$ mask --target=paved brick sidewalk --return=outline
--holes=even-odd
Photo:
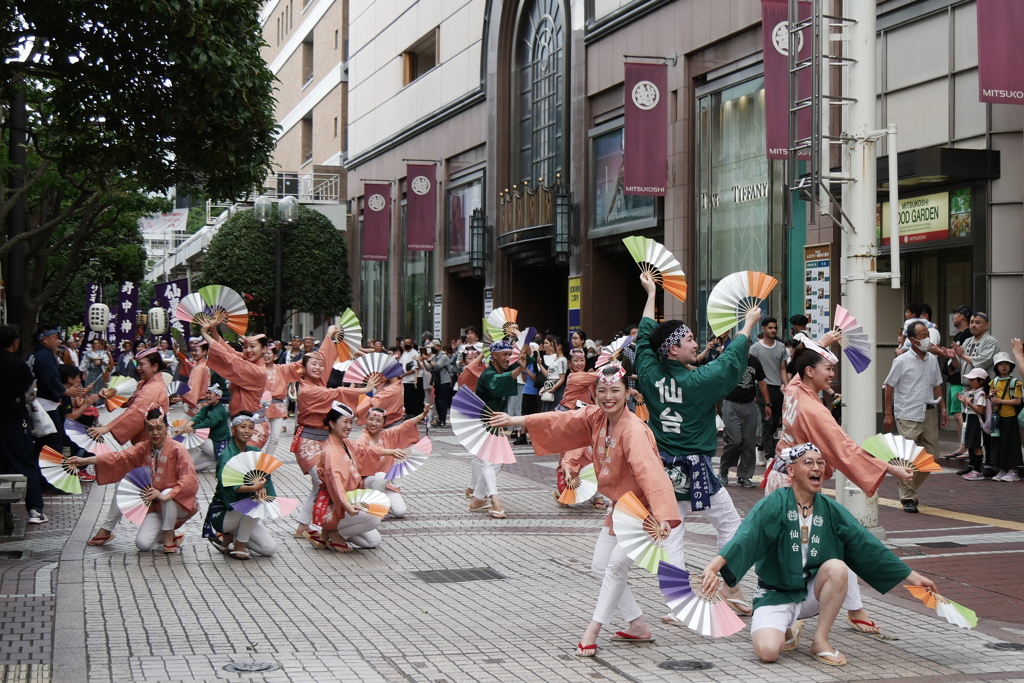
[[[343,555],[316,550],[291,536],[293,518],[267,524],[279,541],[279,554],[244,563],[226,559],[200,539],[200,519],[188,522],[185,553],[177,557],[135,550],[132,526],[123,521],[116,540],[101,548],[84,547],[114,490],[106,486],[74,499],[81,521],[60,521],[64,542],[55,531],[20,543],[38,548],[15,580],[13,563],[0,563],[5,589],[23,597],[40,584],[40,572],[59,558],[53,629],[53,679],[63,681],[190,681],[197,680],[310,681],[542,681],[915,680],[919,681],[1024,680],[1024,654],[984,647],[998,642],[1024,643],[1024,609],[997,606],[1018,598],[981,599],[1014,582],[1001,576],[1020,556],[1014,553],[1016,530],[926,514],[910,515],[883,504],[880,513],[891,543],[915,568],[941,577],[943,589],[984,616],[978,630],[966,632],[943,623],[896,589],[887,597],[865,593],[868,610],[885,631],[901,639],[883,643],[836,625],[831,642],[851,659],[842,669],[817,664],[807,655],[808,641],[775,665],[762,665],[753,657],[747,632],[715,641],[657,622],[664,610],[655,577],[634,568],[629,581],[659,641],[651,646],[613,645],[603,633],[598,657],[588,662],[570,655],[592,612],[599,584],[586,573],[603,512],[587,508],[558,508],[551,497],[554,458],[534,458],[530,449],[517,449],[521,462],[508,467],[498,478],[509,519],[497,520],[469,512],[462,492],[469,478],[470,456],[456,445],[449,429],[433,433],[435,457],[403,484],[411,513],[406,520],[384,522],[382,548]],[[716,552],[712,528],[699,517],[688,518],[688,563],[700,568]],[[282,439],[277,453],[287,464],[274,476],[280,494],[302,497],[309,487],[287,450],[291,439]],[[489,568],[504,578],[453,583],[426,583],[415,571]],[[232,663],[270,662],[279,669],[261,674],[233,674],[222,668]],[[713,663],[709,671],[681,672],[659,668],[659,663],[686,659]],[[760,498],[760,491],[730,488],[742,512]],[[980,482],[995,495],[1012,496],[1017,485]],[[951,475],[935,475],[921,491],[924,497],[941,489],[940,476],[957,486]],[[214,487],[212,474],[201,474],[201,501],[204,507]],[[955,536],[967,547],[932,548],[919,543],[951,543]],[[29,603],[22,597],[5,606],[5,617]]]

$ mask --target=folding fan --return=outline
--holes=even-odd
[[[221,477],[221,483],[225,486],[237,486],[250,485],[255,478],[264,478],[272,473],[282,465],[281,461],[269,454],[258,451],[245,451],[234,456],[223,466]]]
[[[336,325],[338,329],[334,337],[339,362],[352,360],[361,347],[362,341],[362,331],[361,324],[354,312],[348,307],[337,320]]]
[[[187,383],[179,381],[171,381],[167,386],[168,396],[178,395],[183,396],[189,392],[190,388]]]
[[[610,345],[603,347],[595,363],[595,367],[599,368],[615,360],[617,360],[623,349],[633,341],[634,337],[630,336],[623,336],[613,341]]]
[[[219,285],[211,285],[180,299],[176,312],[178,321],[185,321],[201,326],[208,320],[213,320],[218,324],[224,324],[237,334],[244,335],[248,326],[248,312],[243,299],[237,292],[225,286]]]
[[[105,401],[108,411],[112,411],[123,406],[134,393],[137,387],[137,380],[124,376],[113,376],[107,384],[106,389],[114,389],[115,395],[105,399]]]
[[[244,515],[257,519],[274,519],[291,514],[296,509],[299,500],[291,498],[270,496],[265,501],[251,497],[244,498],[233,503],[232,508]]]
[[[104,434],[98,439],[94,439],[88,435],[87,428],[79,422],[66,418],[64,424],[65,432],[73,443],[93,454],[100,454],[123,450],[125,448],[109,433]]]
[[[412,447],[410,454],[403,460],[396,460],[386,474],[386,479],[396,479],[410,474],[420,468],[430,456],[432,452],[432,442],[427,438],[423,438]]]
[[[525,330],[521,330],[517,335],[517,340],[513,345],[513,351],[509,358],[509,367],[518,362],[523,349],[527,346],[536,335],[536,329],[533,327],[529,327]]]
[[[962,628],[971,629],[977,627],[978,619],[975,612],[957,603],[951,601],[937,594],[929,592],[925,587],[904,585],[912,595],[923,602],[926,606],[935,610],[937,615],[950,623]]]
[[[484,328],[488,335],[494,340],[498,340],[509,334],[511,326],[517,322],[518,310],[507,307],[500,307],[494,309],[484,320]]]
[[[657,571],[660,589],[673,616],[688,628],[703,636],[716,638],[730,636],[742,630],[745,625],[735,613],[720,596],[708,597],[697,587],[691,586],[691,573],[662,560]]]
[[[755,271],[741,271],[725,277],[713,288],[708,297],[707,316],[709,325],[716,336],[720,336],[737,325],[744,317],[749,310],[760,306],[761,302],[769,295],[778,282],[776,279],[766,274]]]
[[[183,433],[177,436],[172,439],[183,444],[186,448],[190,449],[198,447],[209,438],[210,428],[201,428],[193,430],[190,434]],[[173,428],[181,428],[188,424],[189,420],[180,419],[170,422]]]
[[[143,466],[132,470],[118,483],[115,494],[115,500],[122,514],[135,524],[141,525],[149,511],[151,503],[142,498],[143,493],[152,486],[152,475],[149,467]]]
[[[631,490],[623,495],[614,506],[612,514],[612,522],[616,540],[630,558],[634,560],[635,564],[653,574],[657,573],[659,562],[668,560],[668,553],[664,547],[664,539],[659,524]]]
[[[80,480],[78,476],[78,467],[67,464],[67,459],[60,453],[48,446],[43,446],[38,459],[38,466],[43,477],[52,485],[64,492],[78,494],[82,492]]]
[[[370,375],[381,374],[388,379],[399,376],[405,371],[400,363],[389,353],[368,353],[355,359],[346,371],[344,382],[358,384],[367,382]]]
[[[492,463],[507,464],[516,462],[508,439],[501,428],[490,427],[488,423],[494,412],[472,390],[460,389],[456,394],[451,405],[452,412],[451,419],[453,430],[461,445],[481,459]]]
[[[850,313],[842,305],[837,305],[835,312],[835,326],[841,335],[839,343],[852,366],[858,374],[864,371],[869,365],[871,361],[872,345],[862,327]]]
[[[357,489],[355,490],[346,492],[346,496],[349,502],[371,515],[382,518],[390,511],[390,501],[384,493],[373,489]]]
[[[589,464],[581,469],[577,476],[566,482],[566,488],[558,498],[558,502],[564,504],[573,504],[586,501],[593,497],[597,492],[598,488],[596,473],[593,464]]]
[[[639,265],[642,272],[648,274],[667,291],[681,301],[686,301],[687,285],[684,273],[678,261],[669,250],[659,243],[651,239],[638,236],[630,236],[622,239],[624,244],[631,255]]]
[[[649,411],[644,400],[642,395],[638,394],[634,396],[634,398],[636,405],[635,415],[645,422],[649,422]]]
[[[942,468],[934,462],[934,457],[912,441],[896,434],[876,434],[865,441],[862,448],[880,460],[915,471],[928,472],[941,472]]]

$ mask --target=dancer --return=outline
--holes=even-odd
[[[267,375],[265,391],[261,401],[264,406],[265,416],[268,422],[269,439],[264,450],[272,455],[275,453],[277,445],[284,428],[284,421],[288,414],[287,406],[289,379],[281,369],[289,366],[275,363],[273,347],[269,347],[264,350],[263,357]]]
[[[590,371],[586,369],[588,362],[582,344],[586,339],[584,334],[579,348],[570,349],[569,369],[562,400],[559,405],[559,410],[574,410],[587,405],[593,405],[595,400],[595,386],[598,375],[598,371]],[[556,502],[569,481],[576,477],[581,469],[592,462],[592,450],[588,447],[583,449],[573,449],[561,454],[556,471],[556,489],[552,492]],[[591,500],[591,507],[602,509],[606,507],[605,501],[598,493]],[[557,503],[562,507],[568,507],[562,503]]]
[[[207,365],[207,352],[210,345],[201,338],[195,338],[190,341],[191,361],[184,357],[184,353],[179,355],[179,371],[186,377],[189,390],[181,399],[187,404],[186,413],[191,416],[195,414],[201,401],[205,399],[211,383],[210,371]]]
[[[868,495],[874,495],[887,472],[903,482],[913,477],[905,468],[883,462],[866,452],[848,436],[819,398],[818,392],[830,389],[838,359],[824,347],[804,336],[794,353],[794,376],[785,389],[781,434],[778,444],[778,451],[804,443],[823,444],[822,456],[825,460],[824,479],[831,478],[835,470],[839,470]],[[880,629],[864,609],[856,576],[849,576],[848,621],[859,632],[870,635],[880,634]],[[766,496],[778,488],[791,485],[782,461],[775,461],[775,468],[770,462],[765,477]],[[830,332],[821,339],[827,344],[833,338]]]
[[[252,445],[262,448],[269,436],[269,427],[261,404],[261,400],[266,387],[267,375],[263,354],[267,346],[266,334],[258,334],[244,338],[242,353],[237,352],[226,343],[220,335],[214,320],[208,319],[201,328],[202,335],[209,346],[207,364],[210,370],[218,374],[231,383],[229,411],[233,417],[242,411],[251,412],[256,422],[256,426],[252,439]]]
[[[848,597],[848,576],[851,569],[882,594],[903,583],[936,591],[935,583],[913,571],[864,528],[846,509],[820,492],[828,466],[817,447],[810,443],[784,449],[776,457],[783,461],[793,486],[777,490],[756,504],[732,539],[703,570],[702,591],[711,597],[720,586],[719,571],[727,584],[735,586],[755,563],[759,587],[755,595],[751,634],[755,654],[764,662],[774,662],[782,651],[796,649],[804,619],[818,614],[817,626],[810,652],[815,660],[834,666],[846,665],[846,657],[828,643],[828,635],[840,608]]]
[[[359,398],[358,405],[355,410],[358,425],[366,425],[370,408],[379,408],[385,411],[385,429],[402,421],[404,414],[404,390],[401,377],[394,377],[389,380],[380,388],[373,392],[373,396],[364,396]]]
[[[384,430],[387,414],[383,408],[373,407],[369,409],[366,421],[366,426],[356,441],[357,444],[401,449],[405,449],[417,443],[420,439],[418,424],[426,418],[432,406],[428,403],[421,414],[413,418],[405,420],[400,426]],[[381,458],[361,459],[357,461],[360,473],[365,478],[362,486],[384,492],[391,504],[389,515],[396,518],[404,518],[407,513],[407,506],[399,488],[383,476],[394,464],[394,458]]]
[[[645,272],[641,277],[641,283],[648,296],[638,333],[634,367],[639,388],[649,409],[649,423],[657,441],[663,462],[676,491],[680,517],[684,520],[672,533],[666,542],[671,564],[684,568],[685,504],[706,518],[715,527],[719,549],[733,537],[741,522],[730,495],[715,473],[712,460],[717,451],[716,406],[738,383],[746,369],[750,336],[761,317],[761,309],[756,307],[746,313],[742,329],[729,345],[715,360],[691,370],[686,367],[695,365],[698,345],[690,330],[682,321],[672,320],[657,324],[654,319],[656,284]],[[743,616],[749,616],[753,610],[738,587],[724,589],[723,594],[732,608]],[[667,614],[661,621],[675,626],[682,623]]]
[[[493,412],[502,412],[506,409],[508,397],[516,395],[518,391],[517,377],[522,373],[527,361],[526,349],[524,348],[515,367],[509,369],[509,359],[512,354],[512,347],[507,341],[501,340],[490,344],[491,361],[480,375],[475,392]],[[473,457],[472,462],[472,500],[469,506],[470,511],[479,512],[487,512],[491,518],[502,519],[506,516],[499,499],[496,478],[501,469],[501,465]],[[471,364],[463,374],[470,371]]]
[[[184,446],[169,437],[166,410],[152,403],[145,414],[144,431],[147,440],[122,451],[115,451],[87,457],[73,457],[68,460],[69,464],[82,467],[95,464],[97,482],[102,485],[120,482],[131,470],[141,467],[149,467],[153,485],[141,495],[151,506],[136,535],[136,545],[140,551],[153,549],[162,539],[163,553],[176,554],[185,535],[174,531],[197,512],[198,482],[192,460]],[[113,532],[122,516],[115,496],[111,502],[107,518],[88,545],[102,545],[115,537]]]
[[[217,459],[228,443],[231,437],[230,418],[227,409],[221,401],[222,391],[217,385],[211,385],[207,391],[205,404],[191,420],[177,430],[175,435],[192,433],[197,429],[206,428],[210,429],[209,438],[198,447],[190,451],[197,472],[207,471],[215,468]]]
[[[362,480],[356,460],[388,457],[403,458],[407,455],[404,450],[358,444],[349,440],[354,414],[350,407],[335,401],[322,421],[330,433],[324,444],[322,462],[318,465],[319,481],[323,482],[323,497],[330,501],[322,521],[322,533],[306,532],[306,536],[316,548],[326,548],[344,553],[352,551],[352,547],[368,549],[376,548],[382,541],[378,529],[381,519],[357,507],[348,501],[346,492],[359,489]]]
[[[132,397],[124,404],[122,413],[104,425],[88,428],[88,434],[94,439],[109,433],[121,444],[133,443],[137,444],[147,440],[145,427],[150,406],[156,405],[166,414],[169,410],[167,386],[161,375],[165,368],[157,347],[141,350],[136,356],[137,368],[140,380]],[[108,399],[116,393],[111,389],[106,389],[99,393]]]
[[[270,556],[276,552],[277,544],[271,533],[255,519],[232,508],[233,504],[246,498],[264,500],[277,495],[270,474],[263,478],[255,478],[250,485],[228,486],[223,483],[223,470],[228,461],[241,452],[260,450],[248,444],[255,427],[252,415],[243,410],[231,422],[231,440],[219,454],[217,460],[217,486],[204,525],[204,532],[208,532],[207,523],[218,533],[209,535],[208,539],[218,551],[238,560],[250,560],[252,551],[264,556]]]
[[[617,365],[608,365],[599,370],[596,389],[597,405],[570,412],[555,411],[514,418],[499,412],[489,422],[494,427],[527,426],[537,455],[551,454],[566,450],[591,447],[597,455],[595,466],[599,491],[614,501],[630,491],[648,508],[659,523],[663,538],[682,523],[671,483],[663,468],[654,437],[646,424],[625,408],[628,395],[625,369]],[[577,647],[576,656],[593,657],[597,651],[597,636],[602,626],[611,621],[617,607],[630,626],[611,637],[614,642],[653,642],[652,634],[627,584],[628,572],[633,563],[613,536],[611,511],[595,545],[591,572],[602,584],[593,618]]]
[[[326,344],[318,351],[307,351],[299,363],[282,366],[279,371],[284,374],[294,366],[301,368],[301,380],[297,400],[296,432],[291,448],[303,473],[311,477],[311,490],[298,515],[298,525],[293,535],[301,538],[313,530],[311,526],[313,507],[321,487],[317,467],[321,462],[324,444],[328,437],[328,431],[322,423],[334,402],[355,403],[365,394],[373,390],[380,379],[380,375],[371,375],[367,384],[361,388],[351,388],[345,387],[329,388],[325,386],[328,375],[326,368],[332,366],[337,353],[333,344]],[[287,381],[292,381],[289,374],[285,374]]]

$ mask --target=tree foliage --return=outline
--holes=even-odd
[[[351,281],[348,272],[348,252],[344,234],[335,229],[329,218],[314,210],[300,206],[298,220],[283,236],[283,308],[314,314],[337,315],[351,305]],[[238,212],[223,224],[208,245],[201,275],[194,280],[196,288],[217,283],[234,289],[246,298],[250,312],[269,320],[273,313],[275,289],[275,237],[263,231],[263,226],[255,220],[253,210]],[[274,331],[281,322],[272,322],[264,331]],[[271,221],[268,226],[276,225],[276,206]]]

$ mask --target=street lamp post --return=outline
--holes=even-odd
[[[298,219],[298,200],[293,196],[287,196],[278,201],[277,219],[272,226],[273,202],[269,196],[261,195],[254,203],[255,219],[263,225],[263,231],[275,235],[275,296],[273,336],[278,340],[282,339],[283,331],[283,304],[282,300],[283,288],[283,235]]]

